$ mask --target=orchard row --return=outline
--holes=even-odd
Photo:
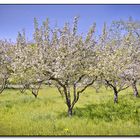
[[[20,91],[23,92],[27,89],[31,89],[34,96],[37,97],[40,88],[42,84],[46,83],[50,83],[56,86],[60,94],[64,97],[66,104],[68,108],[68,115],[72,117],[72,111],[74,106],[77,102],[81,94],[90,86],[94,84],[98,87],[101,85],[111,88],[114,95],[114,103],[118,103],[118,93],[123,90],[131,86],[134,90],[134,94],[137,98],[138,95],[137,84],[140,78],[140,21],[136,21],[131,18],[125,20],[113,21],[108,27],[106,23],[104,23],[101,34],[99,35],[96,34],[96,22],[92,25],[87,33],[81,34],[78,31],[78,17],[75,17],[72,25],[66,22],[62,28],[55,27],[52,29],[49,23],[49,19],[43,22],[41,26],[39,26],[36,17],[34,20],[34,30],[33,37],[34,41],[28,42],[26,39],[25,31],[19,32],[18,34],[16,43],[12,43],[8,41],[4,40],[0,40],[0,94],[9,84],[21,86]]]

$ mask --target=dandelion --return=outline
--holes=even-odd
[[[65,128],[64,131],[67,132],[70,130],[67,128]]]

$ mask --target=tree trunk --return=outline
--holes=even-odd
[[[64,93],[66,101],[66,104],[68,108],[68,116],[71,117],[72,115],[72,107],[71,103],[70,92],[69,87],[64,87]]]
[[[37,96],[38,95],[34,94],[35,98],[37,98]]]
[[[68,116],[71,117],[72,117],[72,108],[70,107],[68,107]]]
[[[133,92],[135,97],[138,97],[138,90],[136,85],[136,81],[135,80],[132,84]]]
[[[6,86],[7,80],[4,79],[4,80],[0,88],[0,94],[3,92]]]
[[[114,103],[118,103],[118,93],[115,87],[114,89]]]
[[[36,99],[37,97],[37,95],[39,94],[37,94],[32,91],[32,95],[33,94]]]

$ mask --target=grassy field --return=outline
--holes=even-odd
[[[106,136],[115,135],[140,135],[140,98],[133,97],[132,90],[131,88],[119,93],[119,104],[114,105],[113,100],[113,95],[111,90],[107,90],[103,88],[97,94],[92,87],[88,88],[81,96],[79,100],[74,109],[74,113],[72,118],[67,117],[67,107],[64,102],[63,98],[62,98],[54,87],[48,87],[40,90],[39,96],[36,100],[33,95],[29,92],[26,94],[22,94],[17,90],[11,90],[13,89],[5,90],[0,96],[0,135],[23,135],[21,136],[27,135],[36,136],[40,135],[44,136],[65,135],[71,135],[75,136],[90,135],[94,136],[95,135],[108,135]]]

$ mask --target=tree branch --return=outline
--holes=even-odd
[[[97,78],[97,77],[96,75],[95,79],[94,79],[84,87],[84,88],[77,92],[77,96],[76,93],[76,86],[74,86],[74,99],[72,103],[72,108],[73,108],[75,104],[79,99],[79,97],[80,93],[81,93],[87,89],[87,87],[91,86]]]
[[[118,90],[118,92],[119,92],[128,88],[129,87],[131,86],[129,85],[123,88],[121,86]]]
[[[106,84],[112,88],[116,87],[115,86],[109,82],[109,81],[105,79]]]
[[[0,94],[3,92],[7,84],[8,77],[6,78],[5,79],[4,77],[3,82],[0,89]]]
[[[56,86],[58,90],[62,97],[63,97],[63,91],[62,91],[60,86],[58,84],[54,85]]]
[[[96,75],[95,79],[94,79],[89,83],[81,90],[76,93],[80,93],[79,94],[86,90],[86,88],[92,85],[97,78],[97,77]]]
[[[86,75],[84,74],[82,75],[73,83],[76,84],[82,80],[82,78]]]

